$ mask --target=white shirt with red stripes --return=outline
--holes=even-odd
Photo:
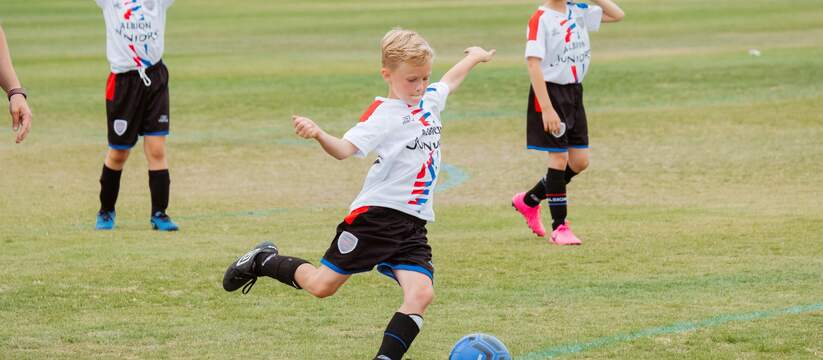
[[[445,107],[450,88],[444,83],[440,82],[429,85],[419,104],[409,105],[401,100],[378,97],[361,117],[360,122],[344,134],[343,138],[356,146],[358,150],[355,156],[363,157],[375,150],[377,157],[366,177],[362,190],[350,206],[351,211],[363,206],[378,206],[390,208],[403,212],[427,221],[435,221],[432,202],[441,162],[440,139],[441,126],[440,113]]]
[[[102,10],[104,16],[107,34],[107,56],[112,73],[122,73],[134,70],[144,70],[160,61],[163,54],[166,17],[166,12],[175,0],[96,0],[97,4]]]
[[[590,62],[590,46],[589,31],[598,31],[602,18],[602,9],[598,6],[568,2],[564,13],[543,6],[539,7],[530,20],[527,29],[526,57],[534,57],[542,59],[541,64],[545,81],[557,84],[569,84],[582,82],[588,70]]]

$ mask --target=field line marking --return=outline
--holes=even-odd
[[[516,358],[520,360],[549,359],[565,355],[578,353],[589,350],[635,340],[640,338],[670,334],[674,334],[694,330],[722,325],[730,322],[741,321],[749,321],[788,315],[805,313],[823,310],[823,303],[794,306],[786,308],[767,310],[741,314],[720,315],[701,321],[695,321],[679,322],[668,326],[648,328],[623,334],[603,337],[587,342],[563,345],[525,354]]]

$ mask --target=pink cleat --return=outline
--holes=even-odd
[[[569,227],[569,222],[564,222],[566,223],[560,225],[557,229],[553,230],[551,236],[551,241],[559,245],[581,245],[581,240],[575,236]]]
[[[526,192],[522,192],[515,195],[512,200],[512,205],[525,219],[532,232],[541,237],[547,234],[540,218],[540,211],[541,207],[539,204],[535,207],[528,206],[523,200],[525,196]]]

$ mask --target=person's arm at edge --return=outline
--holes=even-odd
[[[22,142],[26,137],[31,127],[31,113],[25,96],[21,94],[11,95],[9,102],[9,109],[12,119],[12,127],[13,131],[17,132],[16,141],[18,143]],[[22,88],[21,84],[14,70],[4,31],[0,26],[0,86],[7,94],[9,90]]]

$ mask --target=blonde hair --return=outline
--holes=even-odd
[[[433,50],[423,37],[414,31],[395,28],[386,33],[381,42],[382,56],[382,66],[392,70],[402,63],[409,63],[416,66],[420,66],[432,61],[434,54]]]

